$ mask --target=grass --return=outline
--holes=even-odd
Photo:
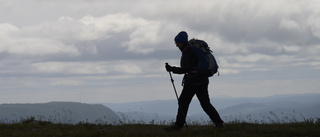
[[[7,137],[24,137],[28,136],[33,137],[213,137],[253,137],[316,137],[320,137],[320,119],[307,119],[303,122],[262,124],[254,123],[238,122],[236,121],[225,124],[225,128],[220,129],[216,129],[211,125],[189,125],[189,131],[184,127],[180,132],[167,132],[162,129],[170,125],[142,124],[133,124],[111,125],[102,125],[82,123],[76,124],[54,124],[50,122],[38,121],[31,117],[18,123],[6,124],[0,124],[0,136]]]

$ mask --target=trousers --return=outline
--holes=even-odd
[[[221,118],[219,114],[212,104],[210,102],[208,91],[208,84],[203,84],[199,85],[184,85],[180,96],[178,100],[178,112],[176,118],[175,126],[182,127],[184,125],[187,114],[189,107],[189,105],[194,95],[196,95],[201,105],[201,106],[207,115],[209,116],[213,123],[218,124],[223,124],[223,120]]]

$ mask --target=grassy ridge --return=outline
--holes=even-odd
[[[138,124],[116,125],[118,126],[110,125],[80,124],[75,125],[63,124],[54,124],[47,122],[32,121],[30,122],[26,122],[15,124],[0,124],[0,136],[7,137],[24,137],[28,136],[39,137],[48,137],[52,136],[59,137],[118,137],[157,137],[155,136],[164,137],[168,136],[173,137],[213,137],[211,136],[220,137],[250,137],[254,136],[265,137],[295,137],[293,136],[302,137],[320,137],[320,124],[318,123],[305,122],[285,124],[260,124],[238,123],[231,123],[224,125],[227,127],[220,129],[216,129],[211,126],[202,126],[190,125],[188,132],[185,128],[179,132],[167,132],[162,129],[169,126],[165,125],[156,125]]]

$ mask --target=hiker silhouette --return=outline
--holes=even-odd
[[[209,78],[206,76],[200,75],[196,73],[192,73],[197,65],[197,59],[189,45],[188,39],[188,35],[185,31],[181,31],[174,39],[176,46],[181,50],[182,54],[180,62],[180,67],[172,66],[166,63],[165,67],[167,71],[176,74],[184,74],[183,83],[183,88],[180,96],[178,99],[178,110],[175,123],[172,127],[165,128],[166,131],[176,131],[181,129],[184,125],[190,103],[194,95],[196,95],[203,109],[213,122],[215,123],[216,127],[223,127],[223,123],[224,123],[219,114],[212,104],[210,102],[208,91]]]

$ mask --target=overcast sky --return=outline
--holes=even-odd
[[[172,65],[179,65],[181,53],[175,46],[173,39],[181,30],[187,31],[190,38],[204,39],[212,49],[220,67],[220,76],[210,77],[209,93],[211,97],[225,96],[238,97],[262,97],[280,94],[320,93],[320,0],[270,0],[266,1],[254,0],[147,0],[0,0],[0,103],[38,103],[54,101],[70,101],[88,103],[110,102],[114,103],[140,101],[175,99],[175,95],[168,74],[163,66],[167,62]],[[181,75],[173,75],[179,94],[181,90]]]

